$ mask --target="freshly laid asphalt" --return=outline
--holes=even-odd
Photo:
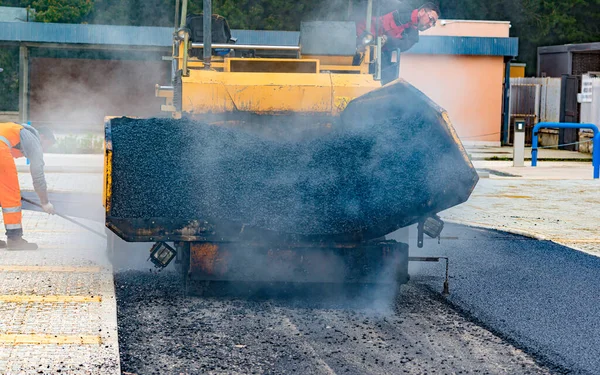
[[[454,225],[447,225],[439,245],[437,240],[428,240],[418,254],[450,256],[450,295],[447,301],[475,321],[545,362],[549,362],[571,373],[584,374],[600,374],[600,297],[598,293],[598,283],[600,279],[600,258],[552,243],[499,232]],[[437,290],[441,290],[442,265],[412,264],[413,282],[422,282]],[[418,255],[413,245],[411,255]],[[410,246],[417,242],[412,239]]]

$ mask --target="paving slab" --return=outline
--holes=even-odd
[[[513,153],[513,147],[509,146],[505,146],[503,147],[467,147],[466,150],[472,160],[508,159],[512,161]],[[557,160],[591,160],[592,156],[591,154],[574,151],[561,150],[549,148],[538,148],[538,160],[546,160],[550,159]],[[531,159],[531,147],[525,147],[524,159]]]
[[[48,187],[48,191],[53,192],[81,192],[97,194],[102,194],[103,188],[103,175],[100,173],[46,173],[46,179]],[[33,191],[33,183],[30,173],[26,172],[19,173],[19,182],[22,191]]]
[[[86,233],[77,226],[59,217],[26,210],[22,213],[25,236],[28,240],[38,243],[40,249],[33,251],[18,251],[0,250],[0,374],[120,374],[115,295],[112,269],[104,253],[105,241],[100,237]],[[82,219],[84,224],[102,232],[102,224]]]
[[[104,154],[44,154],[45,170],[48,173],[103,173],[104,158]],[[29,167],[27,164],[27,159],[23,158],[21,158],[14,160],[17,166],[18,172],[29,172]]]
[[[538,162],[537,167],[532,167],[530,162],[525,162],[523,167],[513,167],[511,161],[473,161],[473,165],[480,171],[484,171],[488,172],[490,178],[510,178],[548,180],[593,180],[593,167],[591,162],[556,162],[548,161]]]

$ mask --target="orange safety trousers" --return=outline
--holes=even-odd
[[[16,165],[10,148],[5,143],[0,141],[0,205],[2,209],[3,218],[7,237],[14,237],[22,236],[23,232],[22,227],[21,196]]]

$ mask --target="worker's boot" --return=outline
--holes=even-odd
[[[14,237],[10,238],[10,236],[7,240],[7,248],[10,250],[34,250],[38,249],[38,248],[37,244],[28,242],[21,237]]]
[[[0,240],[0,249],[5,249],[7,246],[6,242],[2,240]]]

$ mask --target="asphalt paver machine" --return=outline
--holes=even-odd
[[[105,124],[105,193],[106,227],[125,242],[152,242],[150,260],[161,269],[174,260],[183,277],[186,288],[196,282],[387,283],[404,283],[408,280],[409,244],[384,239],[386,234],[417,223],[419,231],[418,246],[422,245],[424,234],[436,238],[444,226],[436,213],[466,201],[479,179],[444,110],[403,79],[381,82],[381,46],[385,39],[369,33],[357,36],[355,22],[302,22],[299,45],[239,44],[231,35],[226,19],[212,14],[209,0],[205,0],[203,15],[187,15],[187,1],[182,2],[179,26],[173,33],[172,78],[170,85],[156,85],[156,95],[165,99],[163,118],[141,119],[107,117]],[[369,31],[373,4],[368,0],[366,20]],[[109,241],[109,251],[116,251],[113,239]]]

